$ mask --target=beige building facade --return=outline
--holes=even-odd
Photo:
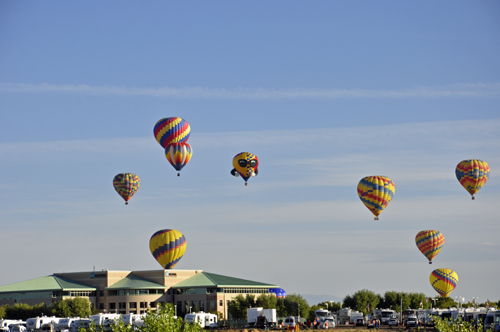
[[[205,272],[201,270],[161,270],[139,271],[105,271],[73,272],[57,273],[53,275],[4,286],[0,286],[0,305],[6,304],[25,303],[32,305],[43,303],[49,305],[54,302],[78,296],[87,298],[102,313],[118,313],[122,314],[133,313],[144,313],[150,308],[154,309],[159,305],[163,306],[167,303],[173,303],[177,315],[182,316],[186,313],[199,311],[220,313],[223,318],[228,318],[228,302],[240,295],[252,294],[257,297],[261,294],[270,294],[269,289],[279,287],[276,285],[263,283]]]

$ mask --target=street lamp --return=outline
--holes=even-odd
[[[479,299],[479,297],[472,297],[473,301],[473,304],[476,309],[477,305],[477,301],[475,301]]]
[[[457,307],[459,307],[457,309],[461,308],[460,307],[460,298],[462,297],[456,296],[455,295],[455,299],[457,303]]]
[[[192,306],[189,306],[189,313],[191,313],[191,310]]]
[[[328,310],[328,303],[325,303],[327,307],[327,312]]]
[[[175,316],[177,316],[177,305],[174,305],[175,311]]]

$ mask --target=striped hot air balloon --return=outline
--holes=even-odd
[[[436,230],[423,230],[418,233],[415,238],[415,242],[418,248],[422,253],[422,254],[426,256],[429,261],[429,264],[431,264],[434,257],[439,253],[443,246],[445,241],[444,237],[442,233]]]
[[[458,283],[458,276],[455,271],[450,269],[442,268],[441,269],[437,269],[433,271],[430,275],[430,282],[432,286],[440,295],[444,297],[448,297],[455,288]]]
[[[287,295],[285,291],[281,288],[271,288],[270,287],[269,292],[275,294],[277,298],[286,298]]]
[[[173,143],[182,142],[186,142],[190,135],[190,126],[187,121],[179,117],[171,117],[167,118],[164,118],[160,120],[155,124],[154,129],[154,135],[159,144],[165,149],[169,144]]]
[[[375,216],[374,220],[379,220],[378,215],[385,209],[392,199],[395,193],[395,186],[392,180],[384,176],[367,176],[360,180],[357,187],[357,192],[359,197],[363,203]]]
[[[487,181],[489,177],[490,168],[488,164],[484,161],[476,159],[470,159],[468,160],[464,160],[459,163],[456,168],[456,176],[461,185],[471,194],[473,200],[475,199],[474,195],[484,186]]]
[[[152,235],[149,243],[151,252],[160,265],[165,269],[172,269],[183,256],[186,250],[186,239],[182,233],[176,230],[170,229],[164,229],[158,231]]]
[[[186,143],[173,143],[169,145],[165,150],[165,154],[167,159],[172,166],[178,171],[179,171],[178,176],[180,176],[180,172],[185,165],[190,161],[192,154],[192,149],[190,145]]]
[[[118,194],[125,200],[126,206],[131,197],[136,193],[139,188],[140,184],[140,179],[136,174],[132,173],[120,173],[115,176],[113,180],[113,185]]]

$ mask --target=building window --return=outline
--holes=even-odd
[[[126,302],[120,302],[119,305],[119,309],[126,309]]]
[[[215,302],[214,300],[210,300],[210,306],[209,310],[213,310],[217,309],[215,307]]]
[[[150,308],[156,308],[157,304],[156,306],[156,302],[150,302]]]
[[[199,307],[200,311],[204,311],[204,300],[200,300],[199,303]]]
[[[147,302],[140,302],[140,308],[147,308]]]
[[[109,303],[109,309],[111,310],[115,310],[116,308],[116,303]]]
[[[104,297],[104,292],[102,289],[100,292],[99,290],[99,295],[100,297]]]
[[[105,309],[104,304],[105,303],[99,303],[99,309],[101,310]]]
[[[219,300],[219,306],[221,306],[222,308],[223,304],[223,300]]]
[[[137,303],[135,302],[130,302],[129,304],[129,308],[132,309],[136,309],[137,307]]]

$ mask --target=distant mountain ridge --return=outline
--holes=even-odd
[[[325,295],[305,294],[300,294],[308,303],[311,306],[316,305],[319,303],[330,301],[335,301],[336,303],[341,302],[343,301],[343,297],[341,297],[333,295]]]

